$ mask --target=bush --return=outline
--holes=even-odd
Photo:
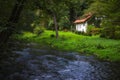
[[[35,27],[33,32],[38,35],[39,35],[44,32],[45,28],[43,27],[38,26],[36,27]]]
[[[120,39],[120,26],[116,26],[116,25],[109,22],[108,23],[104,23],[103,25],[103,29],[101,33],[100,37],[103,37],[111,39]]]
[[[115,34],[114,32],[115,35],[115,39],[120,39],[120,26],[116,26],[115,29]]]
[[[90,36],[100,34],[101,30],[101,28],[96,28],[95,26],[89,25],[87,29],[87,31],[86,35]]]
[[[92,28],[91,30],[91,34],[94,35],[100,34],[101,30],[101,28]]]
[[[115,31],[115,35],[114,38],[116,39],[120,39],[120,31]]]
[[[50,37],[53,38],[56,36],[53,34],[51,34]]]
[[[80,35],[80,34],[84,35],[85,33],[80,31],[76,31],[75,33]]]
[[[97,44],[96,47],[98,49],[105,49],[105,47],[103,45],[99,44]]]

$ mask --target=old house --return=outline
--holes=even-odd
[[[93,15],[89,14],[84,17],[85,18],[75,20],[74,23],[76,26],[76,31],[82,32],[86,33],[87,32],[88,22],[87,22],[92,16]]]

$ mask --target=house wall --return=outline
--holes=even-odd
[[[84,23],[76,24],[76,31],[85,32],[86,34],[87,30],[87,22]]]

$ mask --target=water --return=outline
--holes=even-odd
[[[10,74],[5,76],[5,75],[1,73],[0,75],[2,80],[120,80],[120,76],[119,71],[120,73],[120,67],[119,63],[114,63],[110,62],[102,61],[97,60],[94,56],[92,56],[78,55],[78,53],[64,52],[62,52],[54,50],[48,50],[32,48],[26,48],[20,51],[13,51],[17,54],[20,55],[15,61],[14,67],[11,67],[10,70],[14,71]],[[2,79],[3,78],[5,79]]]

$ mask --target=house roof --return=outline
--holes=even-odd
[[[88,15],[84,18],[82,19],[78,19],[74,21],[75,24],[82,23],[86,22],[86,21],[92,17],[92,15],[90,14]]]

